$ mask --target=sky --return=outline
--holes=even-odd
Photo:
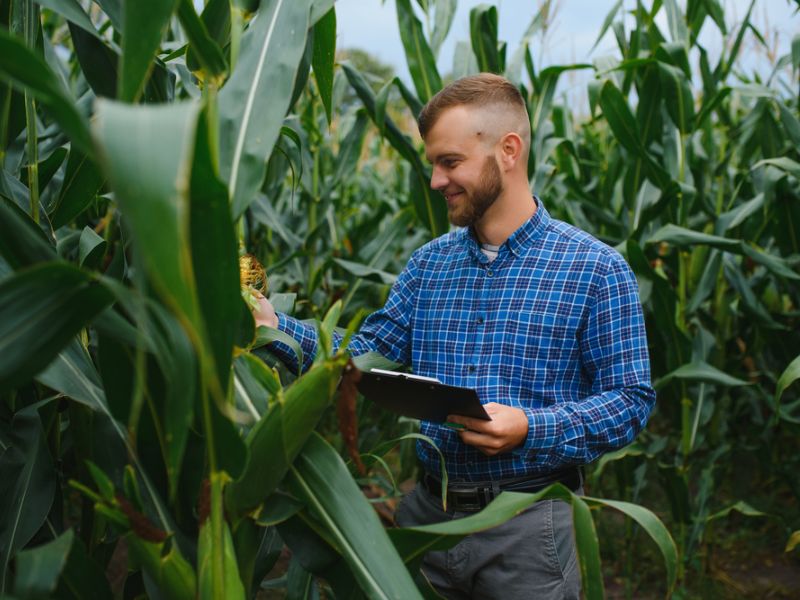
[[[615,4],[615,0],[554,0],[557,8],[551,29],[543,47],[536,39],[532,52],[537,69],[550,65],[592,61],[604,55],[619,55],[610,30],[592,52],[593,46],[607,14]],[[401,78],[410,83],[410,79],[398,27],[394,0],[336,0],[337,26],[337,48],[357,47],[368,51],[385,63],[391,64]],[[779,56],[789,52],[793,36],[800,34],[800,17],[796,0],[756,0],[752,19],[758,31],[770,31],[769,43],[775,47]],[[499,39],[508,42],[507,57],[512,55],[540,4],[540,0],[483,0],[498,7]],[[459,40],[469,41],[469,11],[483,2],[479,0],[459,0],[458,7],[449,35],[442,47],[437,63],[441,74],[452,71],[455,42]],[[723,42],[710,21],[701,30],[701,43],[708,49],[713,65],[718,59]],[[729,27],[740,22],[746,13],[750,0],[721,0]],[[571,86],[576,90],[584,88],[585,78],[592,77],[591,71],[573,73],[565,78],[567,94]],[[770,63],[763,53],[751,51],[754,68],[767,69]],[[664,8],[659,13],[661,31],[667,36],[668,31]],[[623,7],[629,9],[635,7],[635,0],[623,0]],[[680,6],[685,8],[685,0],[678,0]],[[645,6],[650,6],[650,0],[645,0]],[[417,0],[411,0],[417,9]]]

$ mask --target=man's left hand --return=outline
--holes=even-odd
[[[492,420],[486,421],[459,415],[450,415],[446,418],[449,422],[463,424],[467,429],[459,432],[462,442],[474,446],[488,456],[493,456],[513,450],[524,442],[528,432],[528,419],[526,414],[522,409],[496,403],[487,403],[484,408]]]

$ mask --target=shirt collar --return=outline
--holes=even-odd
[[[551,218],[540,199],[534,194],[533,198],[537,205],[537,209],[533,216],[520,226],[507,240],[504,244],[513,255],[519,256],[537,239],[544,233],[550,222]],[[471,227],[464,227],[459,232],[459,236],[467,246],[470,253],[481,263],[488,262],[488,258],[481,252],[479,243]]]
[[[536,240],[541,237],[548,226],[551,218],[540,199],[534,195],[533,198],[537,205],[537,209],[533,216],[521,226],[510,236],[506,242],[508,248],[516,257],[521,254]]]

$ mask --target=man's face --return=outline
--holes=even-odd
[[[426,137],[426,153],[433,167],[430,187],[442,193],[447,203],[449,220],[453,224],[461,227],[473,225],[479,221],[503,191],[502,175],[496,158],[485,140],[486,133],[478,133],[475,127],[475,115],[463,107],[454,107],[444,111]]]
[[[451,223],[459,227],[464,227],[473,225],[480,220],[488,208],[492,205],[503,190],[500,170],[496,158],[492,156],[485,156],[478,180],[471,190],[465,189],[463,200],[459,200],[457,195],[453,202],[448,198],[448,217]]]

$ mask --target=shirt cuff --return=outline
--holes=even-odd
[[[542,454],[547,454],[556,444],[561,435],[560,422],[557,415],[553,410],[546,408],[522,408],[528,419],[528,433],[522,445],[511,452],[527,460],[532,460]]]
[[[300,321],[283,313],[277,313],[278,321],[277,329],[285,333],[295,340],[299,343],[303,352],[303,371],[307,370],[313,362],[316,353],[317,339],[317,333],[314,326]],[[294,351],[285,343],[277,341],[272,343],[272,348],[278,352],[285,363],[296,366],[297,362],[297,358]]]

